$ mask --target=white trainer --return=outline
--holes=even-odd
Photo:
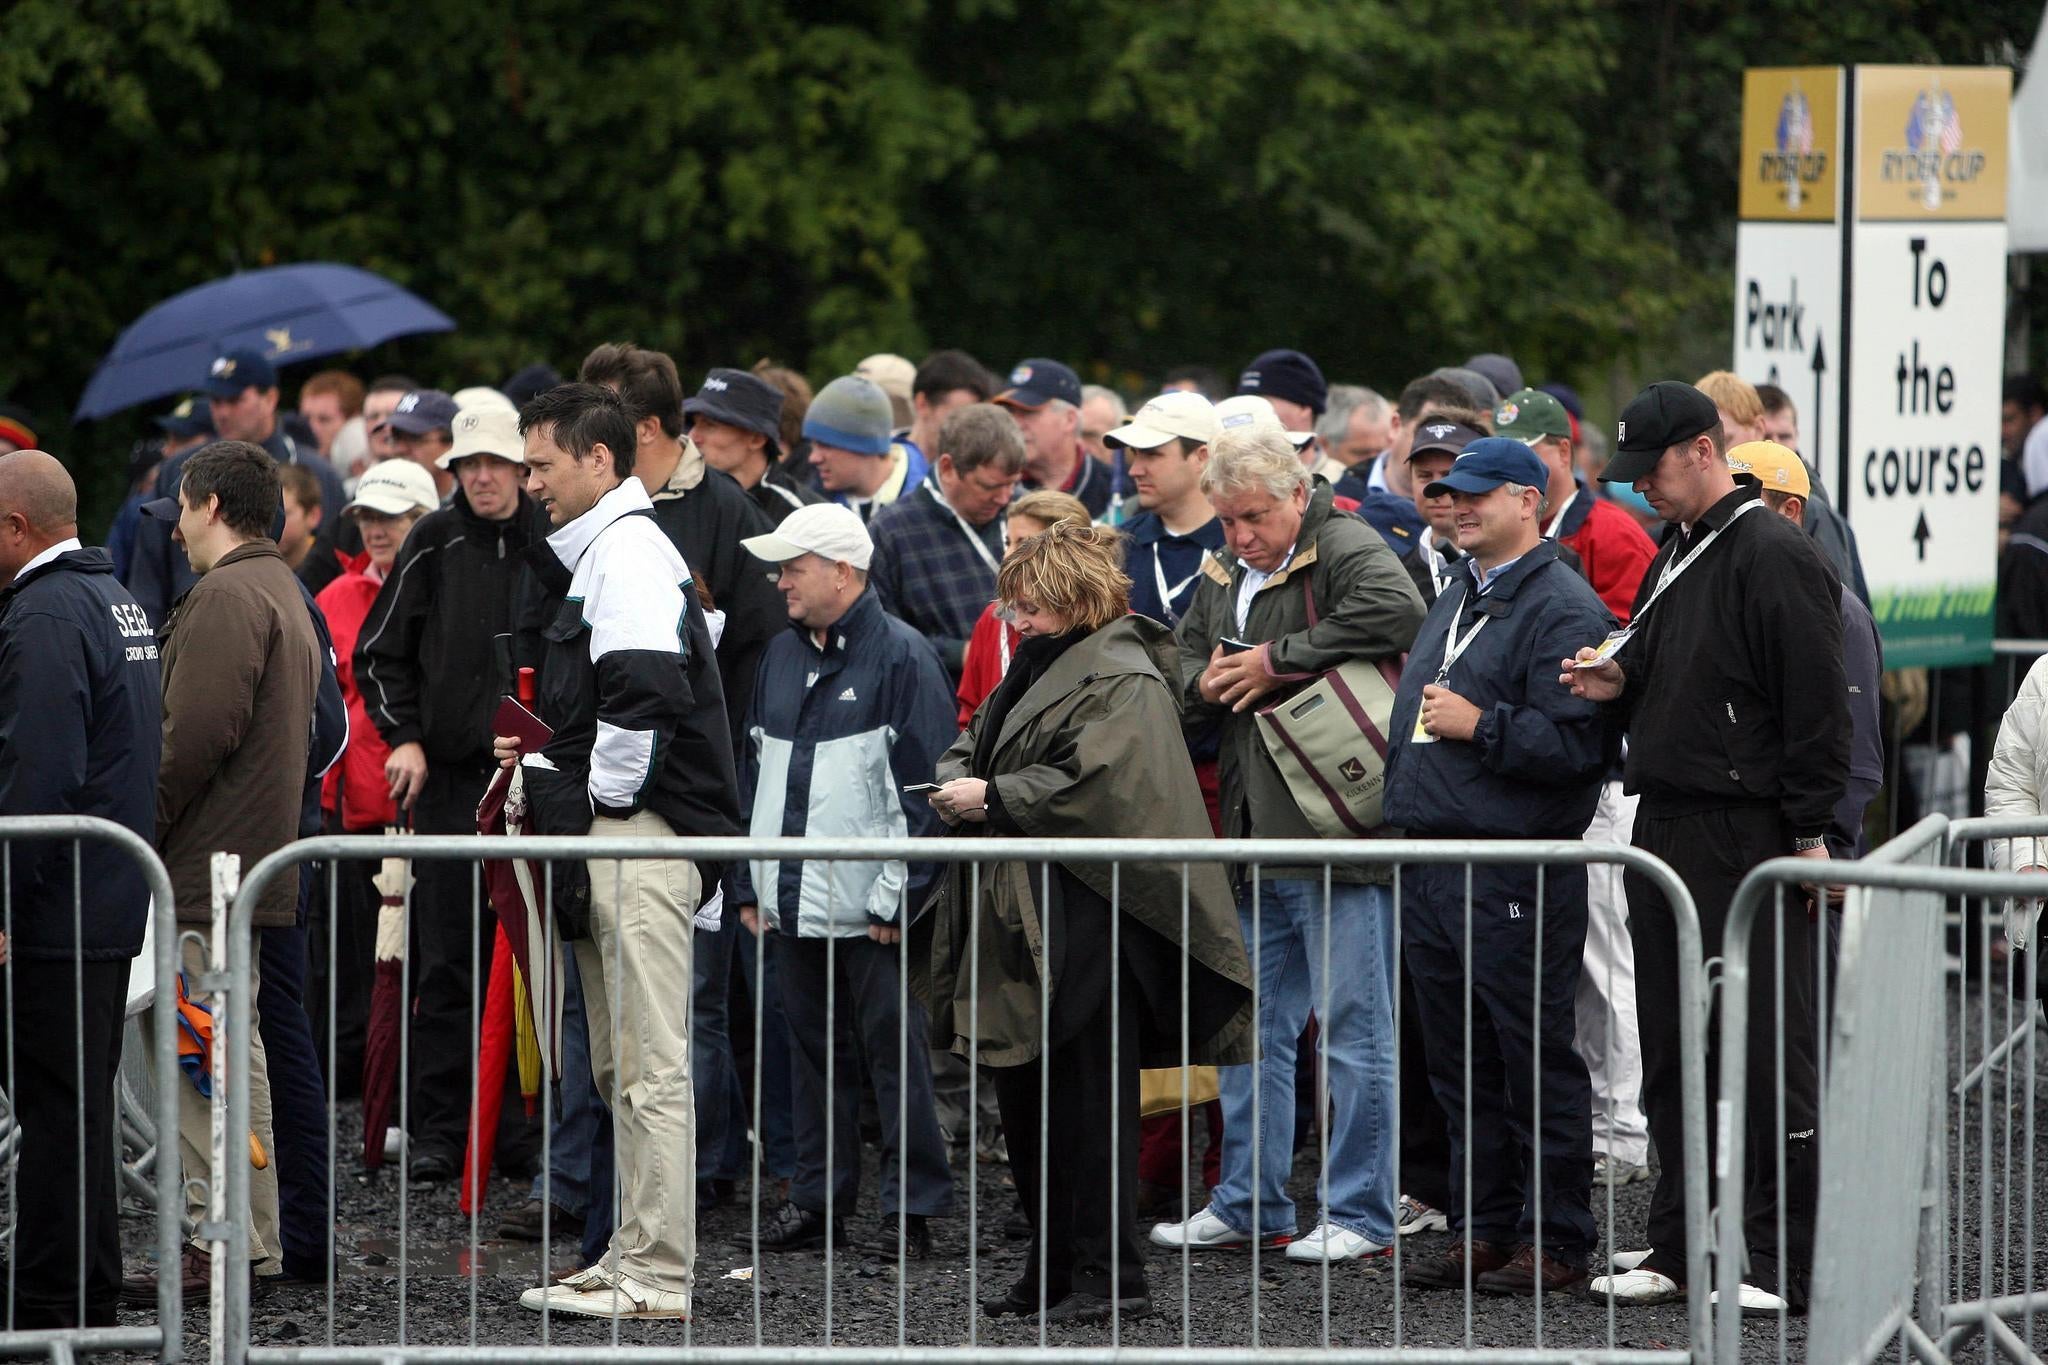
[[[1410,1195],[1402,1194],[1398,1198],[1396,1214],[1396,1229],[1399,1236],[1408,1236],[1429,1231],[1448,1232],[1448,1219],[1446,1213]]]
[[[1635,1269],[1622,1273],[1596,1277],[1588,1284],[1589,1292],[1596,1297],[1610,1297],[1617,1303],[1638,1306],[1648,1306],[1676,1301],[1684,1296],[1684,1292],[1673,1278],[1652,1270]]]
[[[1786,1313],[1788,1306],[1787,1301],[1781,1296],[1745,1282],[1738,1286],[1738,1303],[1741,1312],[1746,1315],[1768,1315]],[[1717,1308],[1719,1303],[1719,1291],[1715,1290],[1710,1296],[1710,1303]]]
[[[1182,1223],[1156,1223],[1148,1236],[1151,1244],[1171,1248],[1191,1247],[1195,1249],[1214,1248],[1249,1247],[1252,1241],[1250,1235],[1233,1228],[1214,1212],[1212,1206],[1206,1206]],[[1274,1247],[1284,1246],[1292,1239],[1284,1234],[1268,1238],[1264,1245]]]
[[[604,1318],[688,1320],[691,1300],[686,1292],[656,1290],[629,1275],[593,1267],[572,1278],[574,1282],[525,1289],[520,1298],[521,1306],[531,1310]]]
[[[1615,1252],[1611,1258],[1611,1266],[1615,1271],[1624,1273],[1638,1269],[1653,1255],[1651,1249]]]
[[[1333,1224],[1319,1223],[1313,1230],[1288,1244],[1285,1254],[1287,1259],[1300,1262],[1340,1262],[1372,1257],[1391,1255],[1391,1247],[1377,1243],[1357,1233]]]

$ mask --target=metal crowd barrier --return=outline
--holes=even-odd
[[[5,1317],[0,1320],[0,1358],[42,1357],[58,1365],[86,1356],[112,1352],[144,1352],[165,1363],[184,1359],[180,1257],[184,1229],[177,1104],[177,980],[180,939],[169,876],[150,844],[116,822],[85,816],[0,817],[0,931],[13,938],[12,859],[16,843],[70,840],[76,869],[78,845],[90,841],[112,845],[134,859],[146,878],[152,902],[146,961],[149,976],[150,1060],[156,1078],[153,1115],[141,1110],[124,1075],[120,1102],[112,1091],[103,1099],[115,1105],[115,1141],[137,1155],[120,1170],[120,1188],[155,1207],[155,1257],[160,1268],[154,1322],[135,1326],[15,1330],[17,1246],[21,1237],[41,1235],[47,1230],[20,1226],[16,1160],[23,1135],[15,1126],[11,1098],[7,1106],[8,1132],[5,1147],[8,1213]],[[33,970],[76,971],[77,961],[19,961],[11,952],[0,982],[11,1002],[15,973]],[[78,1317],[84,1319],[86,1190],[79,1187],[80,1255]],[[74,941],[78,941],[90,890],[73,870]],[[11,1027],[4,1065],[7,1096],[15,1092],[15,1049],[35,1042],[21,1039]],[[84,1092],[81,1057],[77,1092],[80,1130],[84,1128]],[[214,984],[201,980],[197,990],[202,993]],[[131,984],[131,1004],[137,1004],[137,988]]]
[[[725,1276],[751,1280],[751,1323],[743,1310],[735,1315],[729,1294],[721,1310],[707,1317],[707,1290],[718,1283],[715,1257],[700,1241],[692,1318],[679,1323],[632,1324],[624,1333],[617,1319],[594,1326],[552,1314],[531,1315],[479,1297],[478,1282],[485,1261],[499,1254],[483,1247],[476,1214],[471,1214],[467,1247],[457,1258],[456,1274],[468,1276],[467,1323],[457,1330],[445,1315],[454,1307],[445,1293],[432,1299],[442,1338],[466,1334],[465,1345],[433,1345],[411,1342],[406,1300],[418,1278],[406,1217],[415,1200],[402,1163],[397,1177],[400,1190],[396,1266],[399,1312],[396,1341],[354,1340],[345,1299],[354,1298],[330,1277],[326,1287],[324,1330],[309,1326],[287,1346],[252,1343],[248,1282],[232,1276],[218,1302],[214,1358],[231,1363],[452,1360],[490,1362],[573,1358],[582,1361],[655,1359],[757,1365],[772,1361],[893,1361],[901,1365],[1034,1359],[1083,1361],[1200,1362],[1243,1359],[1247,1346],[1280,1359],[1313,1359],[1325,1365],[1361,1365],[1369,1361],[1452,1361],[1473,1359],[1608,1362],[1706,1360],[1711,1348],[1706,1269],[1709,1251],[1704,1069],[1706,994],[1704,965],[1680,973],[1677,1000],[1646,1001],[1646,1008],[1677,1009],[1683,1064],[1683,1099],[1694,1120],[1686,1127],[1686,1253],[1691,1291],[1681,1310],[1622,1308],[1578,1295],[1543,1298],[1506,1300],[1513,1312],[1475,1324],[1475,1306],[1469,1273],[1462,1292],[1435,1298],[1421,1327],[1404,1310],[1415,1302],[1415,1291],[1402,1289],[1401,1270],[1418,1253],[1395,1236],[1391,1256],[1360,1263],[1322,1264],[1319,1273],[1315,1308],[1307,1308],[1278,1276],[1288,1264],[1275,1247],[1235,1253],[1249,1269],[1249,1320],[1231,1310],[1205,1313],[1203,1288],[1242,1284],[1243,1271],[1229,1272],[1219,1281],[1219,1264],[1241,1263],[1213,1250],[1152,1251],[1152,1266],[1179,1272],[1178,1315],[1165,1304],[1142,1328],[1113,1313],[1106,1324],[1079,1333],[1049,1329],[1043,1309],[1020,1330],[1010,1322],[984,1326],[977,1308],[977,1286],[989,1286],[983,1264],[983,1234],[1003,1213],[985,1209],[973,1173],[967,1177],[964,1319],[950,1318],[935,1341],[913,1341],[908,1310],[912,1297],[943,1294],[949,1303],[959,1301],[958,1265],[913,1275],[906,1258],[901,1228],[892,1265],[862,1266],[853,1278],[839,1273],[849,1258],[825,1244],[823,1285],[802,1278],[759,1251],[764,1181],[760,1140],[752,1143],[751,1247],[738,1253],[753,1263]],[[714,864],[746,858],[857,861],[898,860],[970,865],[964,875],[976,891],[987,868],[1000,863],[1024,863],[1044,893],[1048,862],[1164,865],[1180,868],[1182,935],[1186,939],[1189,867],[1201,863],[1245,864],[1251,883],[1257,883],[1261,866],[1300,868],[1306,853],[1321,868],[1320,893],[1325,931],[1332,913],[1331,867],[1378,865],[1394,867],[1393,954],[1400,963],[1399,864],[1452,864],[1466,867],[1466,1104],[1470,1113],[1472,866],[1519,864],[1541,867],[1613,865],[1652,880],[1672,906],[1681,963],[1701,963],[1700,929],[1690,894],[1665,863],[1632,848],[1573,841],[1329,841],[1306,845],[1297,841],[1188,841],[1180,843],[1109,839],[1066,841],[1027,839],[850,840],[569,838],[387,837],[332,836],[299,841],[262,860],[242,878],[226,934],[230,1074],[245,1075],[249,1065],[248,1018],[251,971],[251,908],[276,878],[295,875],[306,862],[328,861],[330,888],[337,862],[392,858],[468,862],[517,856],[533,860],[684,859]],[[766,1330],[763,1295],[796,1297],[821,1329],[809,1347]],[[756,952],[753,990],[755,1039],[752,1132],[763,1133],[761,1071],[762,1007],[761,974],[768,954]],[[1606,1231],[1591,1250],[1591,1271],[1602,1273],[1607,1253],[1637,1244],[1633,1226],[1617,1231],[1616,1194],[1611,1182],[1606,1191]],[[1315,1126],[1321,1136],[1317,1154],[1325,1162],[1316,1187],[1317,1216],[1328,1210],[1329,1087],[1326,1079],[1315,1089]],[[1199,1191],[1189,1194],[1192,1115],[1185,1087],[1181,1090],[1181,1218],[1201,1207]],[[250,1119],[247,1088],[229,1085],[218,1101],[227,1132],[244,1131]],[[232,1264],[246,1258],[248,1231],[243,1218],[212,1227]],[[247,1208],[250,1176],[245,1163],[230,1162],[225,1185],[228,1208]],[[1322,997],[1314,1003],[1320,1018],[1328,1019],[1334,973],[1345,972],[1347,964],[1331,961],[1325,932]],[[1045,1102],[1055,1081],[1049,1067],[1041,1067],[1039,1156],[1042,1192],[1047,1155]],[[530,1286],[555,1269],[545,1227],[539,1249],[531,1253]],[[541,1086],[542,1170],[549,1168],[553,1097]],[[487,925],[493,913],[480,890],[480,875],[471,871],[469,915]],[[329,1219],[329,1259],[349,1249],[338,1245],[343,1214]],[[829,1022],[840,1003],[833,996],[837,974],[827,965],[826,1012]],[[1540,1175],[1533,1188],[1536,1227],[1542,1228],[1543,1194]],[[1136,1134],[1118,1132],[1112,1116],[1109,1148],[1135,1142]],[[737,914],[728,905],[723,933],[745,934]],[[963,971],[979,972],[979,943],[970,943]],[[1111,913],[1111,959],[1116,957],[1121,913]],[[1540,1115],[1541,1067],[1539,1055],[1531,1109]],[[1119,1007],[1119,973],[1111,972],[1111,1018]],[[1261,1131],[1262,1090],[1254,1089],[1254,1132]],[[1399,1058],[1400,998],[1396,989],[1394,1059]],[[911,935],[903,935],[898,966],[908,965]],[[1110,1164],[1112,1201],[1117,1197],[1120,1166]],[[1328,1063],[1327,1036],[1318,1040],[1316,1059]],[[1466,1190],[1473,1188],[1470,1152],[1462,1176]],[[978,1008],[964,1030],[979,1038]],[[1455,1302],[1462,1311],[1448,1323],[1443,1308]],[[514,1337],[510,1344],[491,1344],[487,1338],[504,1334]],[[1113,1037],[1110,1047],[1113,1072],[1121,1043]],[[907,1169],[897,1166],[899,1189],[907,1185]],[[1399,1189],[1399,1139],[1392,1144]],[[925,1065],[904,1051],[898,1063]],[[827,1052],[826,1074],[841,1075]],[[1187,1059],[1186,1021],[1183,1017],[1182,1060]],[[1505,1342],[1500,1335],[1506,1322],[1516,1324]],[[1307,1224],[1310,1207],[1303,1200],[1300,1220]],[[1531,982],[1533,1009],[1543,1008]],[[1398,1088],[1393,1124],[1400,1127]],[[970,1130],[979,1121],[969,1103]],[[834,1216],[828,1182],[827,1218]],[[1536,1156],[1541,1158],[1541,1133],[1536,1134]],[[1261,913],[1255,896],[1248,913]],[[1117,1252],[1111,1251],[1113,1284]],[[612,1198],[619,1199],[616,1172]]]
[[[1771,981],[1755,981],[1749,954],[1767,932],[1781,941],[1790,915],[1806,915],[1804,884],[1821,881],[1844,888],[1838,975],[1829,990],[1823,980],[1813,1021],[1820,1038],[1819,1197],[1814,1221],[1812,1301],[1804,1349],[1813,1360],[1868,1362],[1895,1352],[1930,1364],[1951,1361],[1980,1336],[1985,1359],[2038,1360],[2035,1320],[2048,1317],[2036,1256],[2034,962],[2017,981],[2011,965],[1973,977],[1944,952],[1949,901],[1975,906],[1980,962],[1990,962],[1993,915],[2006,899],[2044,890],[2036,877],[1953,866],[1974,839],[2048,831],[2048,821],[1955,821],[1932,814],[1860,862],[1816,866],[1798,858],[1778,858],[1752,871],[1731,906],[1722,971],[1721,1096],[1716,1252],[1716,1350],[1730,1360],[1743,1338],[1738,1287],[1754,1254],[1785,1254],[1791,1232],[1781,1203],[1774,1247],[1746,1245],[1738,1211],[1754,1162],[1786,1169],[1784,1028],[1774,1044],[1777,1072],[1770,1087],[1749,1087],[1749,1015],[1755,990],[1787,998],[1782,966]],[[1779,1107],[1775,1151],[1746,1152],[1750,1106],[1773,1094]],[[1780,1360],[1791,1356],[1782,1317],[1773,1343]],[[1829,953],[1817,952],[1817,974],[1830,971]]]

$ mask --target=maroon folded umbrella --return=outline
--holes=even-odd
[[[386,1132],[392,1116],[399,1065],[401,1027],[405,1005],[402,979],[407,937],[406,904],[413,879],[408,859],[393,857],[385,859],[373,882],[382,894],[377,923],[374,976],[363,1054],[363,1160],[366,1170],[379,1169],[384,1161]],[[401,833],[399,829],[387,827],[386,834]]]
[[[549,935],[548,883],[543,864],[529,859],[491,859],[483,863],[482,880],[528,992],[543,1065],[548,1080],[559,1076],[564,988],[558,945]],[[482,835],[526,833],[527,812],[522,769],[500,769],[477,808],[477,828]],[[495,734],[520,736],[526,753],[535,753],[553,736],[550,729],[509,696],[502,702],[494,722]]]

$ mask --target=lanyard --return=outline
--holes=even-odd
[[[1206,549],[1198,559],[1195,570],[1173,586],[1169,587],[1163,568],[1158,541],[1153,545],[1153,567],[1155,582],[1167,625],[1178,624],[1179,614],[1174,605],[1175,601],[1197,578],[1207,557]]]
[[[951,515],[972,546],[991,572],[999,571],[1000,561],[983,540],[978,532],[965,521],[947,500],[940,487],[935,474],[927,477],[926,485],[934,500]]]
[[[1745,503],[1734,511],[1726,521],[1707,535],[1684,556],[1667,562],[1649,599],[1634,613],[1630,623],[1631,631],[1640,627],[1642,620],[1667,589],[1697,560],[1719,535],[1746,514],[1763,506],[1762,500],[1756,499]]]
[[[1575,502],[1580,492],[1575,485],[1572,493],[1567,497],[1542,533],[1546,539],[1555,539],[1564,518]]]
[[[1440,687],[1446,684],[1451,668],[1473,642],[1477,635],[1492,618],[1490,614],[1482,613],[1462,639],[1458,638],[1456,618],[1454,614],[1450,627],[1446,630],[1443,660],[1433,682]]]

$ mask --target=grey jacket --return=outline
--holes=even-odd
[[[1315,838],[1259,735],[1253,710],[1237,713],[1202,699],[1197,685],[1219,641],[1232,636],[1257,645],[1267,671],[1287,684],[1299,684],[1349,660],[1397,658],[1411,647],[1427,610],[1403,565],[1376,531],[1361,519],[1334,509],[1330,487],[1319,484],[1311,495],[1292,559],[1252,597],[1243,633],[1237,631],[1234,604],[1246,569],[1227,549],[1209,556],[1192,602],[1176,632],[1183,683],[1184,723],[1191,737],[1220,724],[1220,805],[1224,837]],[[1388,882],[1390,867],[1334,868],[1335,881]],[[1263,876],[1321,876],[1319,860],[1296,867],[1260,869]],[[1286,695],[1286,688],[1260,699],[1263,706]],[[1317,623],[1310,624],[1310,596]]]

